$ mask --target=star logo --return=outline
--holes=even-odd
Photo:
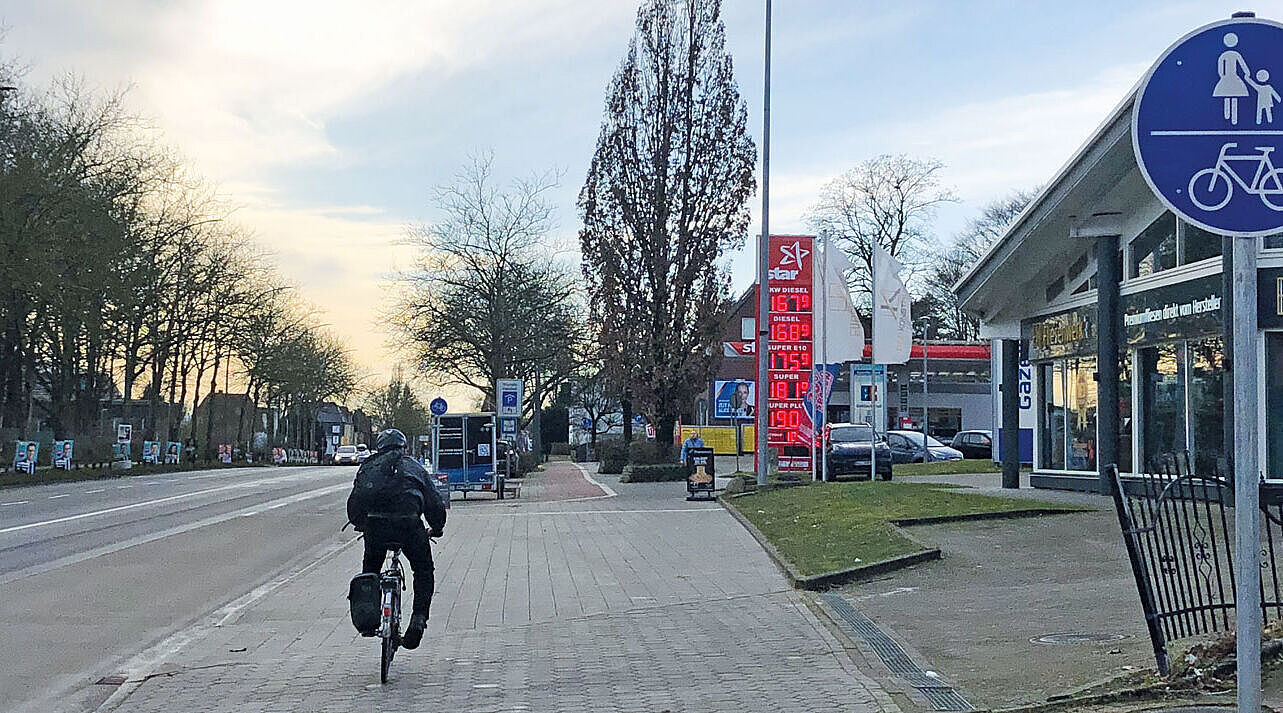
[[[799,242],[795,241],[792,245],[781,245],[781,250],[783,257],[779,264],[781,267],[792,264],[800,268],[802,267],[802,260],[812,252],[804,249]]]

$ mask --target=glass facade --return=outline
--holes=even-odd
[[[1175,215],[1170,212],[1166,212],[1133,239],[1131,246],[1131,261],[1127,277],[1132,278],[1142,277],[1175,267],[1177,263],[1177,227]]]
[[[1223,473],[1224,445],[1224,377],[1226,366],[1223,341],[1219,336],[1153,345],[1134,350],[1120,359],[1118,465],[1121,472],[1135,472],[1135,465],[1152,470],[1168,455],[1189,450],[1198,473]],[[1096,472],[1098,466],[1096,358],[1072,357],[1038,364],[1039,436],[1037,465],[1040,469]],[[1269,432],[1271,454],[1283,475],[1283,332],[1266,358],[1274,380],[1268,381],[1269,403],[1279,403],[1278,426]]]
[[[1193,225],[1182,224],[1182,263],[1187,264],[1221,256],[1223,243],[1220,235],[1215,234]]]
[[[1266,455],[1262,464],[1268,478],[1283,478],[1283,332],[1266,332],[1265,337],[1265,397]]]

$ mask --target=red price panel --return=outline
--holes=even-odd
[[[768,361],[767,387],[769,391],[769,406],[767,416],[768,444],[781,449],[781,468],[809,467],[809,461],[800,449],[809,446],[809,440],[802,434],[811,431],[811,420],[803,402],[809,389],[813,362],[811,346],[813,338],[812,254],[813,239],[806,236],[771,236],[770,243],[769,301],[770,311],[768,318],[770,345]]]

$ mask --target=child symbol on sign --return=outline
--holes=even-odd
[[[1261,125],[1263,115],[1266,122],[1273,123],[1272,108],[1275,103],[1283,100],[1275,89],[1265,83],[1269,81],[1270,74],[1266,69],[1261,69],[1256,72],[1255,81],[1245,75],[1244,79],[1255,89],[1257,94],[1256,115],[1256,124]]]

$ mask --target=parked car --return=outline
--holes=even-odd
[[[952,440],[951,447],[961,452],[966,459],[989,459],[993,458],[992,445],[992,433],[987,430],[966,430],[957,432]]]
[[[910,463],[923,461],[923,436],[922,432],[903,430],[892,430],[887,432],[886,440],[891,452],[894,463]],[[934,438],[927,436],[927,447],[933,461],[947,461],[960,460],[964,457],[961,452],[940,442]]]
[[[337,447],[333,456],[333,463],[336,465],[358,465],[360,461],[356,445],[341,445]]]
[[[368,448],[367,444],[360,443],[355,446],[357,453],[358,463],[362,463],[375,453]]]
[[[867,424],[833,423],[829,431],[829,443],[824,454],[827,472],[832,477],[851,475],[863,478],[871,477],[871,467],[876,467],[878,478],[885,481],[892,480],[892,454],[890,449],[882,438],[877,438],[876,449],[876,465],[870,464],[870,457],[874,447],[872,444],[874,437],[873,429]]]

